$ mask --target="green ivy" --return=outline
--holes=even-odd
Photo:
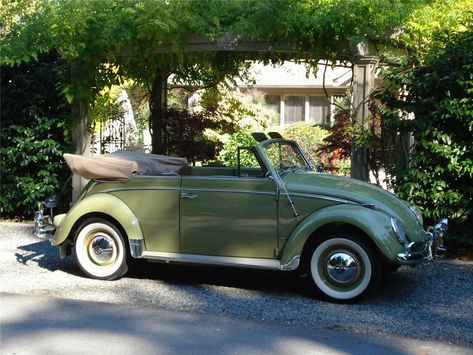
[[[432,58],[425,66],[417,68],[401,67],[387,72],[387,78],[397,87],[406,87],[405,95],[384,95],[383,100],[382,116],[385,123],[401,132],[410,132],[414,137],[416,142],[409,169],[393,171],[397,176],[395,183],[395,189],[401,197],[420,207],[428,223],[432,223],[440,218],[447,217],[451,219],[452,225],[451,241],[460,244],[473,245],[473,234],[471,230],[473,223],[473,83],[473,30],[450,36],[445,47],[440,47],[431,54]],[[399,119],[399,117],[408,117],[409,112],[414,114],[414,119]]]
[[[2,127],[0,133],[1,144],[0,151],[1,190],[0,201],[0,211],[3,218],[32,218],[38,203],[53,193],[59,194],[62,202],[66,206],[69,199],[69,188],[65,184],[70,173],[62,160],[62,154],[70,149],[70,133],[67,127],[69,107],[63,98],[58,95],[59,85],[62,79],[62,62],[58,61],[56,55],[47,55],[40,58],[39,62],[12,68],[2,68],[1,106]]]

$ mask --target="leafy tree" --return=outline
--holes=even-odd
[[[404,50],[402,58],[412,65],[426,64],[439,48],[444,48],[448,41],[448,37],[455,33],[462,32],[469,28],[473,25],[473,0],[433,0],[431,1],[426,1],[423,5],[416,8],[407,16],[403,22],[403,31],[395,41],[396,46]]]
[[[218,131],[224,131],[233,130],[233,126],[227,122],[218,120],[213,117],[209,111],[193,112],[186,110],[180,110],[170,109],[166,111],[166,143],[167,149],[166,154],[187,157],[190,162],[208,162],[215,159],[216,149],[216,144],[205,134],[207,130]]]
[[[245,1],[238,0],[220,1],[215,0],[197,1],[178,0],[170,1],[109,0],[95,1],[61,0],[38,2],[22,0],[16,5],[7,6],[0,12],[4,19],[1,63],[11,65],[37,58],[38,54],[54,49],[67,61],[71,72],[70,86],[63,92],[73,104],[75,123],[73,131],[74,144],[79,152],[85,148],[82,138],[87,127],[87,110],[102,87],[118,82],[126,75],[147,87],[150,94],[150,125],[153,131],[153,148],[155,152],[163,151],[164,128],[163,116],[166,109],[166,85],[168,77],[205,86],[214,86],[224,78],[237,75],[245,65],[247,59],[277,62],[288,58],[307,59],[315,63],[322,57],[337,59],[350,56],[350,46],[401,24],[404,17],[425,1],[411,2],[383,0],[282,1],[259,0]],[[242,43],[256,41],[267,46],[256,51],[191,50],[185,47],[192,37],[215,42],[231,39],[229,46],[237,47]]]
[[[208,132],[209,137],[215,141],[219,146],[228,140],[228,133],[233,133],[237,131],[246,131],[250,132],[263,131],[267,130],[276,120],[275,114],[267,108],[264,102],[264,95],[256,89],[246,93],[239,92],[225,84],[221,84],[214,88],[205,90],[201,96],[201,108],[195,107],[194,110],[207,110],[213,116],[215,120],[224,122],[230,127],[234,127],[228,132],[223,131],[221,132]]]
[[[61,70],[62,62],[55,54],[39,56],[39,61],[12,68],[2,67],[1,72],[1,111],[2,125],[0,135],[1,140],[0,155],[1,184],[0,211],[3,217],[19,218],[32,217],[37,202],[41,201],[62,187],[68,191],[64,183],[68,178],[69,172],[62,162],[62,154],[70,149],[70,132],[69,128],[70,107],[58,91],[64,83],[64,74]],[[62,204],[62,209],[67,204],[67,194],[63,193],[60,197]]]
[[[12,6],[2,9],[2,15],[9,19],[8,25],[3,28],[3,35],[0,39],[1,53],[0,64],[11,66],[37,59],[40,54],[55,50],[64,60],[64,64],[71,75],[62,88],[62,93],[72,105],[72,123],[71,127],[73,143],[76,153],[83,153],[88,147],[88,130],[87,113],[96,96],[104,86],[119,82],[118,71],[109,63],[121,49],[126,37],[127,29],[126,12],[132,2],[91,1],[63,0],[46,2],[22,1],[25,6]],[[11,16],[12,11],[19,11],[15,16]]]
[[[273,114],[263,105],[261,92],[253,91],[251,95],[246,95],[233,90],[226,85],[221,84],[216,88],[198,91],[201,98],[199,105],[187,109],[175,105],[165,112],[165,136],[167,149],[166,154],[173,154],[181,156],[185,156],[193,162],[199,161],[205,163],[215,160],[215,156],[225,143],[237,132],[250,132],[266,130],[272,122]]]
[[[457,234],[461,243],[473,245],[473,236],[470,231],[473,220],[473,148],[472,144],[473,128],[473,34],[471,30],[451,35],[446,44],[438,47],[431,52],[432,59],[424,66],[412,69],[408,65],[389,71],[386,75],[395,87],[407,87],[406,91],[399,97],[396,91],[383,94],[381,110],[385,124],[395,128],[401,132],[410,132],[415,138],[415,152],[408,168],[396,171],[395,188],[402,197],[421,207],[429,222],[448,216],[453,222],[453,235]],[[415,119],[406,119],[410,114],[414,114]]]

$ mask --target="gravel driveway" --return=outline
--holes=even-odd
[[[149,264],[131,271],[126,277],[113,282],[92,280],[84,277],[71,257],[64,260],[59,259],[57,248],[50,245],[48,241],[38,239],[30,234],[31,225],[0,222],[0,292],[50,296],[115,303],[122,303],[189,312],[210,314],[258,320],[275,321],[327,329],[343,329],[351,332],[384,334],[463,345],[473,350],[473,263],[446,261],[425,264],[416,268],[404,267],[383,279],[377,290],[358,304],[348,305],[330,303],[313,297],[307,289],[307,280],[285,273],[193,266]]]

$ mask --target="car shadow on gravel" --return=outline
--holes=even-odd
[[[189,286],[195,288],[199,288],[207,286],[221,286],[225,287],[243,289],[272,294],[281,299],[294,297],[309,298],[319,301],[327,301],[327,299],[315,292],[306,275],[301,276],[293,272],[284,272],[236,268],[217,266],[191,265],[158,263],[154,263],[143,260],[134,260],[125,278],[140,280],[153,280],[177,286]],[[418,291],[420,274],[413,269],[403,267],[398,271],[384,276],[376,289],[367,297],[357,303],[388,304],[400,302],[409,302]],[[60,259],[57,247],[52,246],[48,240],[42,240],[37,242],[18,246],[15,255],[17,262],[26,265],[33,262],[42,268],[52,271],[61,271],[69,275],[82,278],[86,277],[78,267],[73,257],[69,256],[64,259]]]
[[[183,285],[199,288],[207,285],[214,286],[219,286],[271,293],[281,298],[297,297],[308,298],[323,301],[328,300],[315,292],[306,275],[300,275],[294,272],[284,272],[213,266],[155,263],[134,259],[125,278],[155,280],[173,285]],[[26,265],[32,262],[36,263],[39,267],[52,271],[61,271],[73,276],[84,278],[85,277],[71,256],[61,260],[57,248],[52,246],[48,240],[42,240],[38,242],[19,246],[15,255],[17,262]],[[384,303],[391,299],[401,300],[403,294],[412,294],[415,283],[409,273],[397,272],[385,276],[376,290],[367,297],[368,302]],[[407,292],[399,293],[399,288],[403,289]]]
[[[259,291],[281,292],[282,293],[289,292],[298,294],[302,296],[308,296],[312,293],[307,290],[306,280],[291,272],[284,272],[261,270],[247,269],[216,266],[189,265],[157,263],[149,263],[143,261],[131,267],[126,277],[138,279],[157,279],[167,283],[187,285],[207,285],[231,287]]]
[[[307,297],[314,295],[310,290],[308,281],[291,272],[283,273],[275,271],[242,269],[227,267],[155,263],[151,263],[144,260],[133,260],[125,277],[132,279],[138,279],[158,280],[169,284],[199,287],[205,285],[221,286],[268,292],[285,293]],[[72,256],[60,259],[57,247],[52,246],[48,240],[42,240],[38,242],[18,246],[15,255],[17,262],[26,265],[33,262],[42,268],[51,271],[62,271],[70,275],[85,278]]]
[[[17,261],[23,265],[27,265],[32,262],[36,263],[40,267],[52,271],[56,271],[58,270],[73,274],[76,276],[80,276],[80,270],[75,265],[74,261],[70,256],[62,260],[61,261],[57,248],[52,246],[51,245],[49,240],[43,240],[35,243],[18,246],[15,255]]]
[[[137,263],[132,265],[126,277],[137,279],[159,280],[171,284],[178,284],[190,286],[199,286],[206,285],[230,287],[272,293],[286,294],[290,296],[299,296],[327,302],[327,298],[315,292],[307,274],[300,275],[299,273],[236,268],[217,266],[189,265],[177,264],[153,263],[141,260]],[[374,303],[411,302],[413,295],[420,291],[419,276],[424,277],[414,267],[402,267],[398,270],[382,276],[378,285],[369,295],[356,303]]]
[[[149,263],[142,260],[137,264],[133,265],[126,276],[128,278],[154,280],[173,285],[189,286],[196,288],[208,286],[227,287],[255,291],[272,295],[282,299],[298,297],[318,301],[333,303],[335,302],[314,291],[314,287],[308,278],[307,274],[301,275],[294,272],[284,272],[233,268],[229,267],[173,264]],[[434,301],[435,297],[430,292],[428,297],[424,296],[426,285],[430,290],[433,286],[428,273],[423,272],[422,267],[415,268],[411,267],[401,267],[398,271],[382,276],[378,285],[364,298],[355,302],[360,306],[365,305],[372,305],[396,307],[400,304],[416,304],[416,298],[426,299]]]

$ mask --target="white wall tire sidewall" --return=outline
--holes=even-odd
[[[93,277],[103,279],[109,278],[120,270],[124,263],[125,257],[125,252],[123,240],[114,228],[107,224],[98,222],[94,222],[86,225],[80,231],[77,236],[74,247],[77,260],[81,267],[89,274]],[[113,264],[109,266],[100,266],[91,261],[85,250],[84,245],[87,241],[87,237],[95,231],[100,231],[105,233],[113,239],[117,249],[117,255]]]
[[[371,261],[369,256],[365,250],[357,243],[349,239],[339,237],[337,238],[332,238],[325,241],[316,247],[313,253],[310,263],[310,274],[314,282],[319,290],[331,298],[339,300],[348,300],[353,299],[361,295],[369,287],[373,273]],[[357,255],[361,260],[364,270],[363,276],[361,281],[357,287],[348,291],[341,291],[335,290],[328,285],[324,277],[319,274],[318,265],[318,261],[327,249],[334,246],[346,246],[355,251]]]

